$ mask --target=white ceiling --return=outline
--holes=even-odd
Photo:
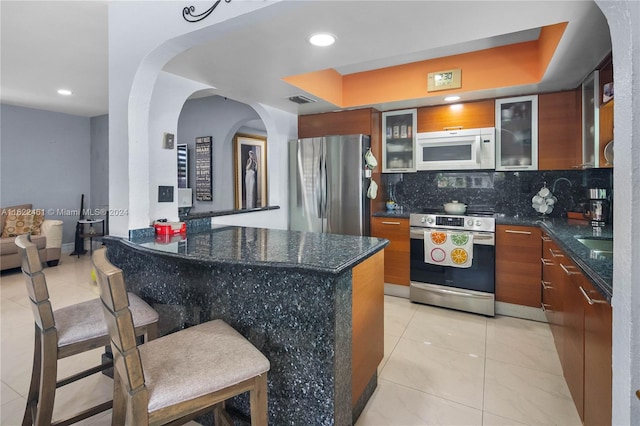
[[[542,26],[568,21],[569,25],[543,79],[539,84],[512,88],[500,88],[462,95],[464,100],[468,100],[575,88],[611,49],[607,22],[593,1],[361,1],[284,1],[236,19],[224,32],[224,37],[193,48],[177,56],[165,66],[165,70],[216,87],[209,94],[216,94],[243,102],[260,102],[295,113],[309,113],[336,110],[337,106],[321,101],[303,106],[288,101],[289,96],[306,93],[282,81],[283,77],[330,68],[344,74],[467,52],[529,39]],[[107,42],[107,1],[1,1],[1,78],[0,99],[5,103],[90,117],[108,113]],[[313,48],[305,41],[308,34],[319,31],[328,31],[338,36],[337,44],[328,48]],[[401,103],[370,105],[382,110],[442,103],[439,98],[425,98]],[[75,92],[72,97],[61,97],[55,91],[63,86]],[[189,3],[177,2],[181,7]]]

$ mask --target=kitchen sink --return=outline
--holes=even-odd
[[[609,238],[600,238],[584,236],[576,236],[576,239],[583,245],[591,250],[590,257],[594,259],[609,259],[613,258],[613,239]]]

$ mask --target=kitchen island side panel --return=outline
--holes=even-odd
[[[350,269],[337,275],[272,268],[265,266],[248,267],[244,265],[216,265],[206,262],[137,249],[131,245],[115,240],[107,240],[108,258],[123,271],[128,289],[137,294],[159,311],[161,319],[161,333],[165,334],[203,322],[221,318],[235,328],[262,352],[271,362],[268,380],[269,424],[280,425],[312,424],[317,425],[346,425],[352,422],[351,373],[352,347],[351,330],[352,295],[351,290],[352,273]],[[230,401],[229,405],[245,414],[249,414],[249,401],[245,394]]]

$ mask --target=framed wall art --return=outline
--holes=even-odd
[[[212,201],[212,136],[207,136],[205,137],[197,137],[195,147],[196,155],[195,159],[196,173],[195,180],[196,200],[201,201]]]
[[[235,209],[246,209],[261,208],[268,205],[267,194],[267,140],[265,137],[241,134],[236,134],[234,138],[234,165],[235,187]]]

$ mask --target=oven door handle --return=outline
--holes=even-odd
[[[485,244],[485,242],[489,242],[488,246],[489,245],[493,245],[495,238],[495,234],[479,234],[471,232],[470,234],[473,235],[474,243],[478,240],[478,244]],[[425,230],[421,229],[410,229],[410,238],[415,239],[424,240],[424,234]]]

